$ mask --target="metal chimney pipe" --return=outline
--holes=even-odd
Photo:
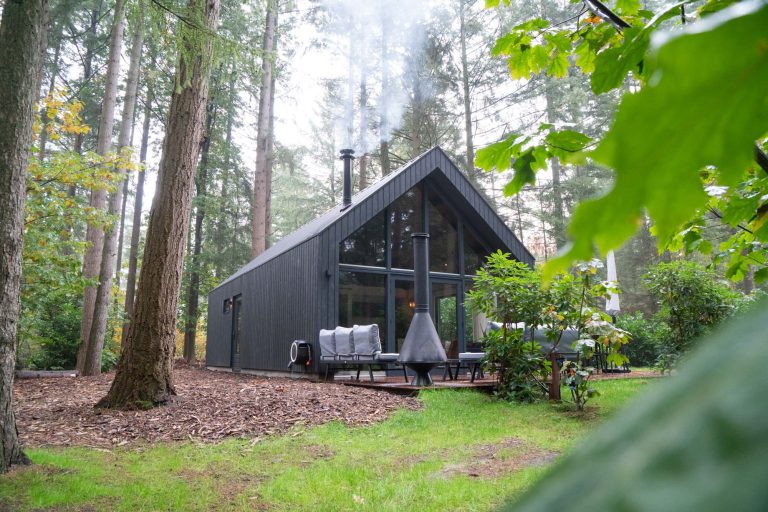
[[[351,193],[352,185],[352,161],[354,158],[354,150],[350,149],[342,149],[340,152],[342,156],[340,158],[344,161],[343,180],[343,190],[342,209],[348,208],[352,203],[352,191]]]
[[[412,239],[414,254],[414,286],[415,312],[425,312],[429,313],[430,309],[429,299],[430,293],[428,241],[429,241],[429,234],[425,233],[413,233]]]

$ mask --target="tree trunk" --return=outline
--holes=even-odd
[[[391,162],[389,152],[389,142],[391,126],[389,126],[388,112],[389,90],[390,92],[389,82],[388,30],[389,18],[387,13],[383,13],[382,18],[382,42],[381,46],[382,86],[381,98],[379,102],[380,115],[379,124],[379,145],[380,161],[382,176],[387,176],[391,171]]]
[[[475,156],[473,142],[471,102],[469,83],[469,75],[467,57],[465,14],[466,0],[460,0],[459,10],[460,26],[460,37],[462,76],[463,98],[465,121],[466,154],[467,162],[467,175],[472,183],[477,184],[477,178],[475,168]]]
[[[92,9],[90,15],[90,26],[85,38],[86,51],[83,60],[83,82],[88,82],[92,79],[93,73],[93,59],[95,52],[98,24],[101,17],[101,11],[103,0],[94,0]],[[75,137],[74,148],[75,152],[82,156],[85,135],[81,133]],[[89,110],[86,106],[83,113],[85,124],[92,126],[91,120],[88,115]],[[70,186],[71,196],[74,196],[75,185]]]
[[[265,237],[265,248],[269,248],[270,244],[270,238],[272,234],[272,189],[273,173],[275,158],[274,148],[275,144],[274,125],[275,86],[276,77],[273,73],[270,94],[270,108],[269,131],[267,154],[267,176],[266,183],[267,189],[266,194],[265,219],[265,226],[266,230]],[[273,47],[276,47],[276,41]],[[275,38],[278,36],[275,33]]]
[[[117,226],[113,225],[104,237],[99,277],[91,325],[87,345],[85,361],[81,370],[83,376],[99,375],[101,371],[101,359],[105,338],[113,280],[117,252],[118,232]],[[139,71],[143,42],[143,16],[139,15],[133,34],[129,68],[126,80],[126,90],[118,140],[118,152],[122,155],[130,143],[138,86]],[[119,181],[125,177],[125,167],[119,164],[118,169],[119,179],[116,187],[110,198],[108,210],[111,216],[117,216],[121,208],[123,189]]]
[[[23,231],[27,168],[29,160],[35,109],[46,42],[47,0],[28,0],[23,2],[5,1],[0,22],[0,116],[2,120],[0,127],[0,473],[6,472],[10,465],[29,462],[20,447],[13,408],[13,387],[20,308],[20,287],[22,268]]]
[[[557,248],[558,249],[562,248],[566,242],[566,220],[564,216],[563,197],[561,182],[561,177],[562,167],[560,161],[556,158],[551,159],[552,173],[552,190],[553,212],[553,220],[552,224],[553,234]],[[555,100],[555,94],[557,92],[553,90],[553,81],[549,80],[546,86],[547,117],[550,124],[554,125],[557,120],[557,106]]]
[[[367,91],[367,67],[363,61],[361,72],[360,87],[359,109],[360,119],[359,133],[360,149],[358,180],[358,190],[361,191],[367,187],[368,160],[367,133],[368,126],[367,109],[368,94]],[[365,49],[362,50],[362,55],[365,55]]]
[[[275,54],[275,36],[277,21],[277,0],[268,0],[264,35],[262,49],[262,79],[260,89],[260,101],[257,125],[257,146],[256,165],[254,183],[254,198],[252,216],[252,257],[256,257],[266,249],[268,179],[269,140],[270,136],[269,129],[271,115],[272,79]]]
[[[146,174],[146,165],[151,117],[151,108],[153,100],[153,93],[151,85],[148,85],[145,100],[144,116],[139,158],[141,168],[137,174],[137,181],[134,204],[129,256],[129,266],[126,280],[125,313],[125,319],[122,332],[121,343],[124,349],[127,336],[127,330],[133,314],[138,258],[138,250],[141,228],[143,201],[143,193]]]
[[[114,112],[116,103],[117,87],[123,32],[124,0],[116,0],[114,19],[110,39],[110,47],[105,88],[98,131],[96,152],[103,157],[110,151],[114,119]],[[86,368],[88,353],[94,351],[88,347],[95,308],[97,290],[97,286],[89,286],[84,291],[81,328],[81,343],[77,357],[77,367],[81,375],[94,375]],[[99,279],[104,241],[104,232],[101,226],[93,224],[88,224],[86,236],[86,241],[90,244],[85,254],[83,266],[83,274],[85,278],[93,280]],[[97,210],[103,210],[106,205],[106,189],[94,189],[91,194],[90,206]]]
[[[206,212],[205,203],[207,191],[207,187],[209,160],[209,155],[212,131],[215,124],[216,112],[212,107],[214,102],[210,98],[206,114],[205,128],[201,154],[201,158],[195,182],[197,202],[196,210],[193,249],[190,261],[190,274],[187,299],[187,312],[185,322],[185,335],[183,347],[183,357],[190,364],[194,363],[196,358],[196,331],[199,314],[200,256],[202,248],[203,226]]]
[[[177,314],[185,241],[188,232],[195,174],[202,139],[214,35],[219,9],[219,0],[189,0],[188,9],[206,32],[186,26],[181,27],[182,48],[170,106],[162,156],[159,166],[157,189],[151,210],[143,261],[152,263],[143,265],[138,286],[133,322],[129,325],[127,338],[110,392],[96,405],[113,408],[149,407],[165,403],[176,394],[173,381],[173,363]]]
[[[61,45],[61,41],[60,38],[57,42],[54,52],[53,61],[49,83],[47,96],[52,97],[55,90],[56,79],[59,71],[59,65]],[[39,137],[39,154],[38,158],[41,163],[45,157],[48,134],[46,129],[50,121],[47,116],[48,109],[44,108],[41,114],[41,119],[42,125]]]

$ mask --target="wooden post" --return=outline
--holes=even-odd
[[[550,354],[551,370],[551,382],[549,392],[549,399],[553,401],[561,401],[561,395],[560,376],[559,367],[557,361],[557,353],[554,349]]]

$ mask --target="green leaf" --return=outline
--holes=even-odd
[[[564,151],[574,152],[583,150],[585,146],[593,140],[590,137],[580,132],[568,129],[560,131],[550,131],[545,138],[545,142],[551,146]]]
[[[595,61],[595,70],[590,78],[591,88],[597,94],[601,94],[621,86],[624,79],[630,71],[634,71],[639,75],[643,68],[643,59],[649,47],[651,34],[655,31],[659,24],[677,14],[681,7],[682,3],[677,3],[660,12],[642,28],[635,27],[627,28],[624,32],[624,41],[622,45],[605,50],[598,55]]]
[[[637,69],[645,54],[650,43],[650,31],[645,29],[629,28],[624,33],[625,41],[621,46],[607,49],[598,54],[594,62],[594,71],[590,78],[591,88],[595,94],[601,94],[621,86],[625,77],[629,72]]]
[[[765,268],[758,269],[754,274],[754,280],[756,284],[760,284],[768,280],[768,267],[763,267]]]
[[[519,135],[513,134],[503,140],[497,142],[478,150],[475,163],[479,167],[485,170],[490,170],[494,169],[501,171],[510,168],[512,158],[519,154],[522,145],[527,139],[518,142]]]
[[[525,79],[530,78],[531,68],[528,57],[529,52],[525,51],[519,51],[511,54],[508,62],[510,73],[513,79]]]
[[[545,69],[549,60],[549,54],[546,48],[540,45],[532,46],[528,51],[528,62],[529,70],[537,74],[544,69]]]
[[[549,64],[548,69],[548,75],[560,78],[567,76],[568,66],[569,68],[569,62],[566,54],[559,50],[556,50]]]
[[[575,61],[576,65],[580,67],[583,73],[588,74],[593,72],[595,68],[595,63],[596,55],[588,41],[585,39],[575,47],[574,52],[576,59]]]
[[[616,9],[622,14],[628,16],[636,15],[639,11],[642,6],[640,0],[617,0],[616,5]]]
[[[682,224],[707,202],[698,171],[708,165],[716,166],[724,183],[731,186],[740,179],[753,157],[754,141],[768,129],[768,30],[768,4],[738,4],[709,21],[706,27],[699,26],[659,40],[652,58],[645,60],[652,70],[653,80],[639,93],[624,96],[613,126],[593,155],[594,159],[614,168],[616,172],[615,186],[605,197],[581,204],[575,211],[569,231],[575,237],[566,254],[548,263],[545,274],[550,277],[553,272],[567,268],[571,260],[591,258],[595,244],[602,253],[617,247],[634,233],[645,207],[655,224],[660,245],[664,245]]]
[[[504,187],[504,195],[511,196],[516,194],[527,184],[535,184],[536,180],[536,174],[534,168],[535,158],[532,148],[521,153],[512,166],[515,171],[513,179]]]
[[[721,331],[698,344],[701,350],[692,354],[674,378],[662,379],[594,432],[589,439],[600,441],[582,443],[562,460],[522,498],[503,506],[502,510],[529,512],[560,510],[566,502],[568,512],[614,511],[623,510],[665,511],[678,510],[705,512],[764,510],[768,497],[764,476],[768,471],[768,435],[768,408],[765,404],[765,392],[768,380],[765,368],[768,352],[765,334],[768,330],[767,302],[762,301],[746,316],[730,323]],[[595,485],[596,474],[600,479],[599,485]]]

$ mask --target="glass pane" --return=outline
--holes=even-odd
[[[395,285],[395,351],[399,353],[403,343],[414,314],[415,305],[414,290],[414,285],[412,281],[396,280]]]
[[[459,274],[458,251],[458,233],[456,216],[448,205],[437,194],[430,194],[429,204],[430,266],[430,271]]]
[[[407,192],[393,203],[390,210],[392,237],[392,267],[404,269],[413,269],[413,252],[411,234],[423,231],[423,222],[421,192],[419,188],[413,188]]]
[[[364,225],[340,244],[340,263],[363,265],[382,267],[386,267],[386,218],[383,212],[364,224]]]
[[[488,253],[469,228],[465,224],[464,231],[464,253],[465,273],[468,275],[474,275],[478,269],[485,264]]]
[[[481,343],[484,331],[487,327],[488,321],[486,317],[480,312],[474,312],[471,308],[467,307],[465,302],[464,312],[465,316],[464,332],[466,350],[471,352],[482,351]],[[473,285],[472,282],[465,282],[465,293],[470,291]]]
[[[386,340],[386,275],[361,272],[352,272],[340,271],[339,276],[339,325],[349,327],[359,325],[378,324],[382,341]]]
[[[456,284],[442,283],[436,283],[432,282],[432,302],[431,309],[437,332],[449,359],[457,359],[459,351],[458,342],[457,291],[458,288]]]

